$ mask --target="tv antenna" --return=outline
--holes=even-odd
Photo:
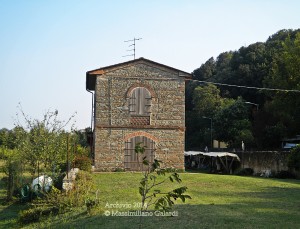
[[[134,42],[132,44],[127,47],[132,47],[133,45],[133,49],[125,50],[129,52],[130,50],[130,52],[133,51],[133,54],[131,54],[123,56],[121,57],[133,56],[135,60],[135,55],[136,47],[135,49],[136,43],[134,43],[138,40],[140,40],[143,38],[133,38],[135,39],[124,41],[125,42]]]

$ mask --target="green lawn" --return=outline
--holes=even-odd
[[[178,212],[178,216],[172,217],[160,217],[156,216],[148,217],[143,217],[144,223],[144,228],[162,228],[166,229],[171,228],[224,228],[300,228],[300,181],[292,180],[285,180],[250,177],[246,177],[190,173],[184,173],[180,175],[183,181],[183,185],[188,187],[188,193],[193,199],[188,201],[184,204],[178,202],[174,209]],[[135,173],[99,173],[93,175],[99,192],[100,204],[95,215],[89,216],[80,210],[60,216],[53,217],[38,224],[32,224],[25,228],[30,228],[34,227],[39,228],[43,227],[60,228],[138,228],[138,217],[105,216],[104,212],[135,210],[134,204],[139,203],[138,182],[141,174]],[[11,227],[15,227],[16,206],[0,206],[0,227],[6,228]],[[106,208],[107,204],[117,204],[115,203],[131,205],[129,208]],[[166,190],[172,188],[165,186]]]

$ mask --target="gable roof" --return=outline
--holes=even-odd
[[[159,67],[164,68],[171,71],[178,72],[178,76],[187,79],[191,79],[191,74],[172,67],[146,59],[142,57],[140,58],[125,62],[112,65],[92,70],[86,72],[86,89],[89,90],[95,90],[96,76],[99,75],[105,74],[107,72],[112,71],[119,68],[123,68],[129,66],[129,65],[140,64],[140,63],[153,66],[154,65],[158,66]]]

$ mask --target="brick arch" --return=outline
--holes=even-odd
[[[152,135],[146,132],[142,131],[136,131],[138,132],[131,133],[125,136],[124,139],[125,143],[128,139],[130,139],[137,136],[143,136],[148,138],[152,140],[157,143],[159,142],[159,139]]]
[[[152,98],[157,98],[157,96],[154,90],[148,85],[141,83],[137,83],[133,84],[127,91],[126,94],[126,98],[129,98],[131,93],[135,88],[139,87],[143,87],[147,89],[150,93]]]

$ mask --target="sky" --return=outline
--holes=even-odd
[[[76,112],[74,120],[77,130],[90,126],[91,116],[91,94],[85,90],[86,71],[131,60],[133,56],[123,57],[132,53],[125,50],[131,49],[125,41],[135,38],[143,38],[136,42],[136,58],[143,57],[190,73],[212,57],[216,58],[221,52],[238,50],[242,46],[247,46],[256,42],[264,42],[273,34],[282,29],[300,29],[300,1],[296,0],[162,0],[102,0],[0,0],[0,128],[13,129],[16,118],[16,113],[20,113],[19,104],[21,104],[24,113],[32,118],[41,119],[47,110],[58,110],[59,120],[66,120]]]

